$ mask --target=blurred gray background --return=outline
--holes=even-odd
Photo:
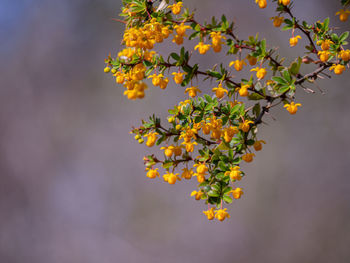
[[[141,119],[155,112],[162,116],[180,99],[184,98],[183,89],[170,84],[165,92],[150,86],[144,100],[130,101],[122,96],[123,89],[116,86],[113,78],[103,73],[104,59],[110,52],[114,57],[119,50],[123,27],[110,19],[119,13],[122,1],[72,0],[1,0],[0,7],[0,157],[0,263],[53,263],[168,262],[350,262],[350,178],[349,69],[341,76],[317,82],[327,95],[297,93],[297,101],[304,104],[294,117],[280,107],[271,111],[277,122],[267,116],[260,137],[268,143],[252,164],[242,166],[248,175],[240,184],[245,192],[243,198],[228,207],[232,218],[222,223],[208,221],[202,213],[206,206],[190,197],[190,192],[197,186],[195,181],[170,185],[146,178],[142,158],[149,151],[146,146],[137,144],[129,133],[132,125],[139,125]],[[260,32],[261,36],[269,39],[268,45],[276,47],[290,59],[302,52],[303,39],[296,48],[289,48],[288,41],[291,33],[274,28],[269,18],[275,14],[271,4],[266,10],[259,9],[253,0],[190,0],[187,6],[197,9],[197,19],[202,21],[223,13],[230,19],[236,21],[237,35],[244,37]],[[330,16],[332,25],[349,29],[349,23],[340,24],[334,14],[341,7],[336,0],[295,0],[295,14],[311,22]],[[203,63],[229,62],[232,58],[218,57],[211,51],[208,56],[198,58]],[[199,84],[201,89],[208,91],[214,86],[208,82]],[[180,48],[172,44],[161,49],[163,53]]]

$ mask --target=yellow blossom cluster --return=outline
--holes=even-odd
[[[311,24],[296,19],[292,12],[292,0],[271,0],[276,6],[276,15],[270,18],[274,27],[292,31],[289,37],[289,47],[296,47],[301,40],[307,44],[304,57],[298,57],[292,62],[276,53],[277,49],[268,47],[265,39],[259,38],[259,34],[241,40],[236,34],[234,24],[230,24],[224,15],[220,20],[213,19],[211,23],[198,21],[188,9],[183,9],[183,2],[176,0],[163,1],[133,0],[123,0],[122,15],[126,26],[122,43],[124,47],[114,59],[109,55],[103,72],[112,74],[117,84],[121,84],[125,88],[124,95],[131,100],[144,98],[148,83],[163,90],[168,87],[170,79],[183,88],[182,91],[188,98],[176,104],[173,109],[169,109],[166,126],[154,115],[147,121],[142,120],[142,127],[132,129],[136,141],[149,147],[157,146],[161,153],[144,156],[146,176],[151,179],[162,178],[168,185],[173,185],[180,181],[195,181],[199,186],[190,194],[193,199],[205,201],[209,209],[202,212],[208,220],[224,221],[230,216],[223,204],[229,204],[243,196],[243,190],[238,184],[245,174],[241,167],[253,161],[258,151],[261,151],[266,141],[258,139],[258,127],[272,108],[278,106],[293,116],[302,105],[294,99],[298,87],[310,91],[302,84],[313,83],[326,70],[331,70],[338,76],[345,71],[350,60],[350,50],[345,48],[348,32],[338,36],[329,25],[329,19]],[[198,57],[194,54],[206,55],[212,51],[231,58],[229,64],[215,62],[211,68],[205,69],[198,63],[192,61]],[[161,43],[172,35],[172,49],[165,57],[153,50],[157,43]],[[343,9],[337,12],[341,21],[347,21],[350,11]],[[316,67],[314,71],[304,74],[302,64],[310,64]],[[209,88],[200,84],[202,77],[215,82]],[[268,0],[254,0],[260,8],[267,8]],[[190,49],[183,45],[185,40],[193,41]],[[241,74],[245,72],[249,77],[240,79],[234,74]]]

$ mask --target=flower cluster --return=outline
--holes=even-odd
[[[234,31],[234,24],[229,22],[224,15],[219,20],[214,18],[210,23],[201,23],[196,20],[194,14],[185,8],[182,1],[163,1],[157,5],[158,1],[140,0],[123,0],[122,21],[126,26],[123,38],[124,49],[119,52],[117,58],[107,57],[104,72],[113,74],[117,83],[125,87],[124,95],[131,100],[144,98],[148,84],[164,91],[172,78],[176,85],[182,87],[186,98],[170,109],[166,125],[155,114],[131,131],[140,144],[145,143],[147,147],[156,147],[162,151],[160,155],[153,154],[145,156],[146,176],[151,179],[162,178],[165,183],[172,185],[187,181],[196,181],[197,187],[190,195],[196,200],[203,200],[209,207],[203,213],[209,221],[215,219],[222,221],[230,217],[224,205],[234,202],[242,197],[244,191],[238,184],[245,175],[242,168],[253,161],[266,142],[258,137],[258,127],[262,122],[263,117],[274,107],[285,108],[290,115],[296,114],[301,104],[295,101],[296,90],[314,91],[305,85],[313,82],[329,69],[337,75],[342,74],[346,69],[350,60],[350,50],[345,48],[348,32],[338,34],[329,25],[329,19],[311,24],[297,19],[291,11],[292,0],[271,0],[276,6],[276,16],[271,18],[274,27],[291,32],[289,39],[289,47],[300,46],[299,42],[306,42],[305,54],[289,63],[272,48],[268,48],[265,39],[260,39],[258,35],[240,40]],[[202,55],[212,52],[230,57],[230,63],[225,65],[218,61],[211,69],[202,69],[199,64],[192,62],[191,55],[194,51]],[[157,44],[166,41],[172,35],[169,45],[173,45],[172,51],[164,57],[154,50]],[[303,74],[301,69],[304,64],[310,64],[314,67],[313,71]],[[208,87],[198,80],[200,76],[215,82]],[[254,0],[260,8],[265,8],[269,3],[265,0]],[[247,78],[238,79],[235,74],[240,71],[249,72]],[[192,45],[189,51],[183,45],[185,41]],[[340,16],[342,21],[348,12],[342,10]]]

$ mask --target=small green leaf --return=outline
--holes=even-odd
[[[220,196],[219,192],[211,190],[208,192],[208,196],[213,197],[219,197]]]
[[[223,198],[224,201],[229,204],[232,203],[233,199],[229,196],[228,195],[224,195]]]
[[[272,77],[272,80],[276,82],[281,85],[285,85],[288,84],[283,78],[279,77]]]
[[[177,61],[181,58],[180,57],[179,55],[175,53],[171,53],[170,56],[176,61]]]
[[[227,171],[228,169],[223,161],[220,161],[218,165],[221,170],[223,171]]]
[[[259,100],[264,99],[264,96],[261,95],[257,93],[251,93],[248,97],[249,100]]]
[[[349,32],[347,31],[343,33],[339,38],[339,42],[343,42],[348,38],[349,34]]]
[[[173,162],[169,161],[167,161],[163,163],[162,167],[165,169],[167,169],[171,167],[172,165],[173,167]]]

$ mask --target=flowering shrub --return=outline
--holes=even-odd
[[[243,195],[243,190],[237,185],[245,175],[241,168],[242,163],[251,163],[266,142],[259,137],[258,128],[264,116],[274,107],[284,108],[291,114],[296,114],[301,104],[295,101],[295,91],[301,89],[310,93],[315,92],[304,84],[311,84],[322,75],[330,76],[324,72],[328,69],[338,75],[347,69],[350,58],[350,49],[344,49],[349,32],[338,34],[330,27],[328,18],[311,24],[305,21],[300,21],[293,13],[293,2],[289,0],[271,0],[276,9],[276,16],[271,18],[273,26],[289,32],[289,41],[290,47],[298,46],[301,39],[306,39],[305,53],[303,57],[298,57],[291,63],[287,63],[273,48],[269,48],[265,39],[260,39],[257,35],[241,40],[234,31],[234,24],[229,22],[224,15],[220,19],[214,18],[209,22],[199,23],[194,14],[184,7],[182,1],[123,0],[122,16],[125,29],[123,40],[124,49],[120,51],[117,58],[108,57],[105,61],[107,65],[104,71],[114,75],[117,83],[125,87],[124,95],[130,100],[143,99],[148,86],[144,80],[150,79],[153,86],[166,89],[170,79],[183,88],[186,99],[170,109],[166,125],[154,115],[147,121],[143,121],[141,126],[132,130],[136,140],[150,147],[162,145],[164,155],[160,157],[153,154],[144,157],[147,177],[153,179],[161,177],[160,170],[163,169],[162,179],[170,185],[182,180],[190,180],[195,176],[199,187],[190,194],[196,200],[202,200],[208,205],[208,209],[202,213],[210,220],[216,219],[222,221],[230,216],[223,204],[229,204]],[[208,69],[202,69],[199,64],[191,61],[191,53],[196,52],[203,55],[211,51],[233,58],[229,65],[220,64]],[[181,46],[180,51],[161,56],[154,47],[171,37],[175,44]],[[203,85],[198,82],[198,76],[203,76],[205,80],[216,81],[216,86],[210,88],[207,95],[203,90]],[[248,66],[251,73],[246,79],[238,79],[233,75]],[[346,21],[350,13],[345,8],[336,13],[341,21]],[[306,73],[300,72],[301,64],[310,64],[314,66],[313,71]],[[182,45],[186,41],[193,41],[193,50],[186,50]],[[265,8],[268,4],[266,0],[254,0],[260,8]],[[350,1],[341,0],[341,4],[346,8]]]

